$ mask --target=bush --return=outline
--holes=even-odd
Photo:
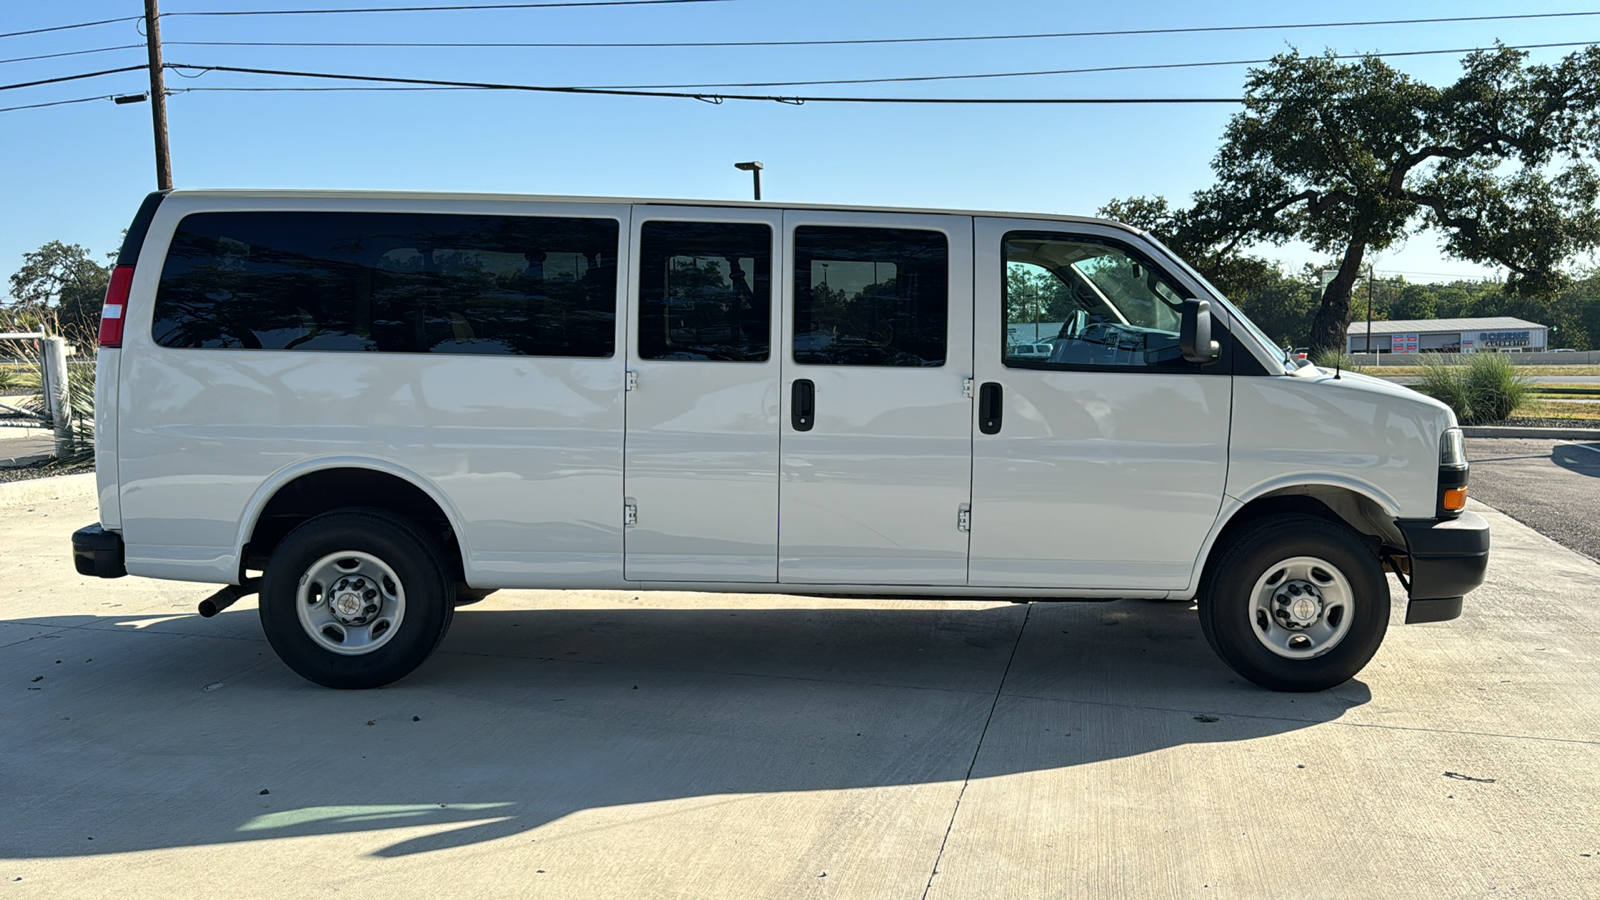
[[[1460,361],[1448,361],[1439,357],[1425,358],[1420,366],[1421,378],[1415,389],[1450,406],[1461,424],[1470,425],[1502,421],[1510,417],[1530,394],[1531,380],[1518,372],[1513,364],[1504,354],[1478,353],[1465,357]]]

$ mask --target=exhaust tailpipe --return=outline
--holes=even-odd
[[[259,592],[260,577],[244,578],[239,585],[227,585],[206,599],[201,601],[198,607],[199,616],[210,618],[227,609],[242,597]]]

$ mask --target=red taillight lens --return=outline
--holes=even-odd
[[[134,266],[118,266],[113,269],[104,302],[98,337],[99,346],[109,348],[119,348],[122,342],[124,321],[134,270]]]

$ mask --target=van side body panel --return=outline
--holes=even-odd
[[[1109,227],[1022,219],[981,218],[976,221],[977,382],[1003,386],[1003,426],[994,434],[974,434],[971,585],[1091,590],[1182,589],[1189,580],[1206,536],[1217,519],[1229,463],[1230,397],[1235,379],[1221,361],[1200,372],[1163,372],[1132,367],[1071,371],[1022,368],[1003,364],[1006,267],[1001,250],[1006,234],[1016,231],[1118,241],[1160,262],[1164,254],[1129,234]],[[1204,296],[1203,289],[1175,267],[1166,273],[1194,296]]]
[[[181,349],[158,346],[152,337],[152,309],[161,267],[147,262],[138,271],[126,329],[119,442],[122,515],[131,574],[226,583],[238,579],[240,536],[265,499],[262,486],[288,467],[327,457],[371,461],[372,468],[415,473],[418,486],[448,500],[458,517],[468,582],[508,587],[579,587],[617,585],[622,577],[623,357],[600,359],[438,354]],[[154,246],[166,247],[184,213],[204,210],[418,211],[416,203],[314,199],[189,198],[176,194],[164,204],[150,231]],[[627,206],[466,201],[426,204],[427,213],[584,216],[616,219],[626,245]],[[616,323],[618,343],[624,322],[620,311]]]
[[[1358,375],[1318,371],[1299,375],[1235,379],[1231,463],[1226,494],[1242,502],[1282,488],[1300,485],[1327,485],[1344,488],[1369,497],[1395,518],[1432,518],[1435,514],[1440,435],[1455,423],[1447,406],[1406,388]]]

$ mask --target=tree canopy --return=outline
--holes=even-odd
[[[1162,197],[1114,201],[1101,212],[1151,230],[1213,278],[1225,292],[1243,282],[1270,280],[1270,263],[1240,253],[1241,248],[1299,240],[1337,259],[1337,274],[1323,292],[1309,333],[1312,348],[1341,348],[1351,317],[1352,292],[1367,257],[1427,228],[1444,236],[1444,252],[1459,259],[1506,268],[1505,290],[1512,295],[1552,300],[1573,283],[1565,268],[1576,257],[1600,245],[1600,177],[1591,161],[1600,142],[1600,48],[1587,48],[1551,65],[1528,65],[1525,53],[1502,46],[1466,56],[1461,77],[1448,87],[1428,86],[1373,56],[1347,63],[1329,55],[1282,54],[1247,78],[1245,108],[1231,119],[1213,166],[1217,183],[1197,193],[1191,207],[1173,210]]]
[[[35,321],[54,314],[63,332],[75,337],[92,336],[97,330],[100,313],[110,275],[110,267],[97,263],[83,246],[52,240],[36,250],[25,254],[23,266],[9,277],[10,292],[19,311]]]

